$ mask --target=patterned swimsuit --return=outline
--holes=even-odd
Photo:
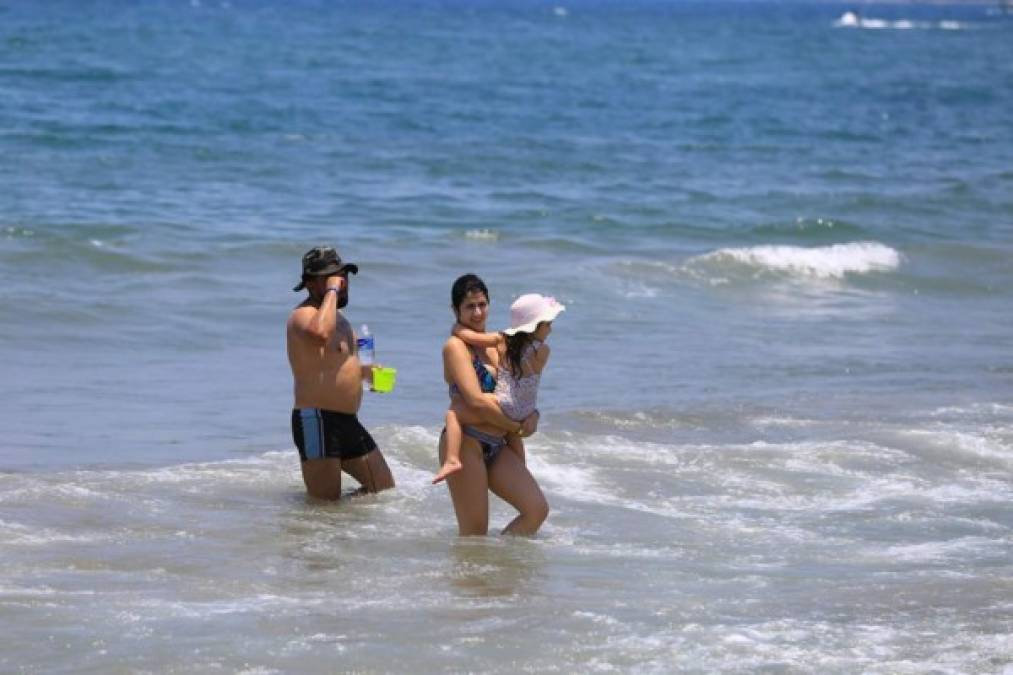
[[[508,367],[501,367],[496,381],[495,394],[503,412],[514,421],[521,422],[536,410],[540,374],[533,372],[528,375],[515,376]],[[522,355],[522,364],[529,364],[542,343],[534,339],[527,347]]]
[[[468,425],[462,425],[462,433],[478,441],[482,452],[484,462],[487,468],[491,466],[506,444],[505,438],[501,436],[495,436]],[[497,389],[497,380],[489,371],[479,357],[477,352],[469,346],[472,356],[472,365],[483,393],[494,393]],[[451,397],[459,393],[459,389],[453,382],[449,387],[449,392]]]

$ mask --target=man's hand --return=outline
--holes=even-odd
[[[326,288],[329,289],[334,288],[339,291],[340,291],[343,285],[344,281],[343,277],[336,275],[332,275],[334,276],[329,276],[326,280]]]

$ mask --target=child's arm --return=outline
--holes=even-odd
[[[536,373],[541,373],[547,364],[551,351],[548,344],[543,344],[535,353],[531,362],[532,371]]]
[[[524,464],[525,463],[526,455],[525,447],[522,439],[517,434],[509,433],[505,437],[507,442],[508,448],[516,454]]]
[[[466,327],[459,323],[455,323],[452,329],[452,334],[472,346],[480,348],[498,348],[504,339],[502,334],[498,333],[486,333],[475,331]]]

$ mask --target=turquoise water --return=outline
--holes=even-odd
[[[566,2],[200,2],[0,3],[0,538],[7,572],[0,585],[0,624],[14,646],[0,650],[2,670],[380,670],[494,670],[1000,672],[1010,663],[1013,464],[1013,23],[990,5],[864,5],[782,3]],[[450,325],[449,284],[471,270],[490,283],[494,326],[506,323],[508,302],[525,291],[550,292],[566,304],[541,392],[542,430],[529,444],[532,466],[554,510],[537,540],[458,542],[446,490],[427,486],[445,401],[438,351]],[[396,394],[367,396],[361,415],[393,464],[398,490],[351,504],[330,507],[304,501],[287,423],[291,399],[283,333],[303,250],[326,241],[361,266],[346,315],[376,334],[378,359],[399,369]],[[494,528],[510,517],[497,503]]]

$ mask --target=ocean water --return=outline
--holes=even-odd
[[[991,5],[910,5],[556,0],[349,2],[0,2],[0,672],[730,672],[1011,673],[1013,665],[1013,21]],[[429,486],[445,402],[439,348],[450,327],[449,286],[463,272],[479,272],[492,288],[492,326],[505,325],[511,299],[529,290],[553,294],[569,308],[556,324],[541,393],[542,428],[528,443],[530,464],[553,510],[535,539],[458,538],[446,488]],[[327,242],[360,265],[346,316],[376,334],[378,360],[399,368],[396,393],[367,395],[361,414],[390,461],[399,487],[380,495],[329,505],[305,499],[288,427],[291,393],[283,337],[303,250]],[[508,523],[511,509],[494,499],[492,530]]]

